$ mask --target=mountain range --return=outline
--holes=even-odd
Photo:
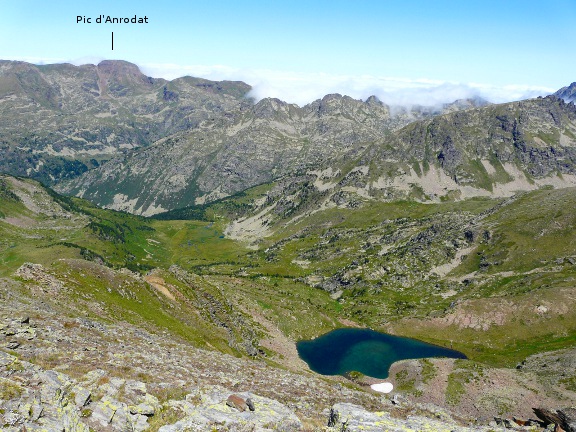
[[[246,83],[183,77],[171,81],[146,77],[133,63],[107,60],[97,65],[41,65],[4,61],[0,63],[0,349],[0,427],[7,431],[32,430],[272,430],[483,430],[529,423],[536,429],[555,423],[570,431],[576,397],[576,313],[573,307],[576,272],[576,131],[575,83],[545,97],[496,105],[478,98],[432,107],[392,107],[372,96],[364,102],[334,93],[302,107],[271,98],[254,101]],[[361,326],[421,340],[462,351],[469,359],[420,359],[394,363],[388,378],[395,390],[391,397],[374,394],[368,386],[375,380],[353,371],[345,377],[321,377],[311,372],[296,354],[295,343],[343,326]],[[255,404],[254,413],[238,402]]]
[[[552,97],[494,105],[480,99],[460,101],[437,107],[389,107],[373,96],[364,102],[334,93],[303,107],[266,98],[256,103],[247,97],[250,87],[242,82],[215,82],[187,77],[169,81],[144,76],[135,65],[120,61],[105,61],[96,66],[47,65],[39,66],[18,62],[0,63],[1,112],[4,119],[0,134],[4,154],[2,169],[11,174],[32,176],[67,193],[85,197],[101,206],[146,215],[209,202],[285,176],[319,172],[315,181],[323,182],[328,171],[331,183],[340,183],[353,170],[358,193],[368,196],[409,197],[426,200],[483,195],[506,195],[547,185],[573,185],[576,126],[574,106],[563,101],[572,99],[575,85],[561,89]]]

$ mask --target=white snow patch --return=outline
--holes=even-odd
[[[385,393],[390,393],[393,389],[393,384],[388,382],[381,382],[383,383],[372,384],[371,387],[374,390],[378,392]]]

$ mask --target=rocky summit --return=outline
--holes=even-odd
[[[573,83],[566,87],[561,88],[561,89],[554,93],[554,95],[568,103],[570,102],[574,102],[576,99],[576,82],[573,82]]]
[[[169,81],[145,76],[133,63],[106,60],[97,65],[41,65],[2,61],[0,69],[0,429],[8,431],[419,431],[576,430],[576,229],[576,114],[572,85],[546,97],[494,105],[477,98],[433,107],[394,107],[372,97],[362,101],[334,93],[302,107],[274,99],[252,100],[248,84],[186,77]],[[361,327],[417,339],[461,352],[467,357],[410,359],[393,363],[385,380],[352,369],[342,376],[318,376],[299,357],[295,344],[343,327]],[[394,386],[390,394],[377,393],[370,386],[384,381]]]

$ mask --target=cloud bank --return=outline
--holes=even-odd
[[[355,76],[320,73],[302,73],[260,69],[239,69],[221,65],[208,66],[196,65],[185,66],[173,64],[142,64],[141,69],[148,75],[170,79],[187,75],[214,80],[238,80],[246,82],[253,87],[250,96],[258,100],[268,97],[273,97],[302,106],[331,93],[338,93],[364,100],[373,94],[388,105],[436,105],[466,98],[480,97],[494,103],[500,103],[547,95],[557,90],[541,86],[513,85],[500,86],[480,83],[463,83],[424,79],[411,79],[399,77],[382,77],[370,75]]]

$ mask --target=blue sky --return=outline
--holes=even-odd
[[[576,0],[519,1],[511,0],[424,1],[348,0],[317,1],[311,0],[258,1],[254,0],[216,1],[76,1],[0,0],[0,59],[20,59],[38,63],[71,62],[77,64],[113,58],[134,62],[150,75],[172,78],[186,74],[216,79],[238,79],[253,84],[255,97],[273,96],[302,104],[329,92],[338,92],[361,98],[376,94],[382,99],[402,103],[439,101],[479,94],[495,101],[511,100],[555,90],[576,80]],[[101,14],[119,17],[148,16],[149,24],[76,24],[76,15],[94,18]],[[110,50],[111,31],[115,34],[115,50]]]

